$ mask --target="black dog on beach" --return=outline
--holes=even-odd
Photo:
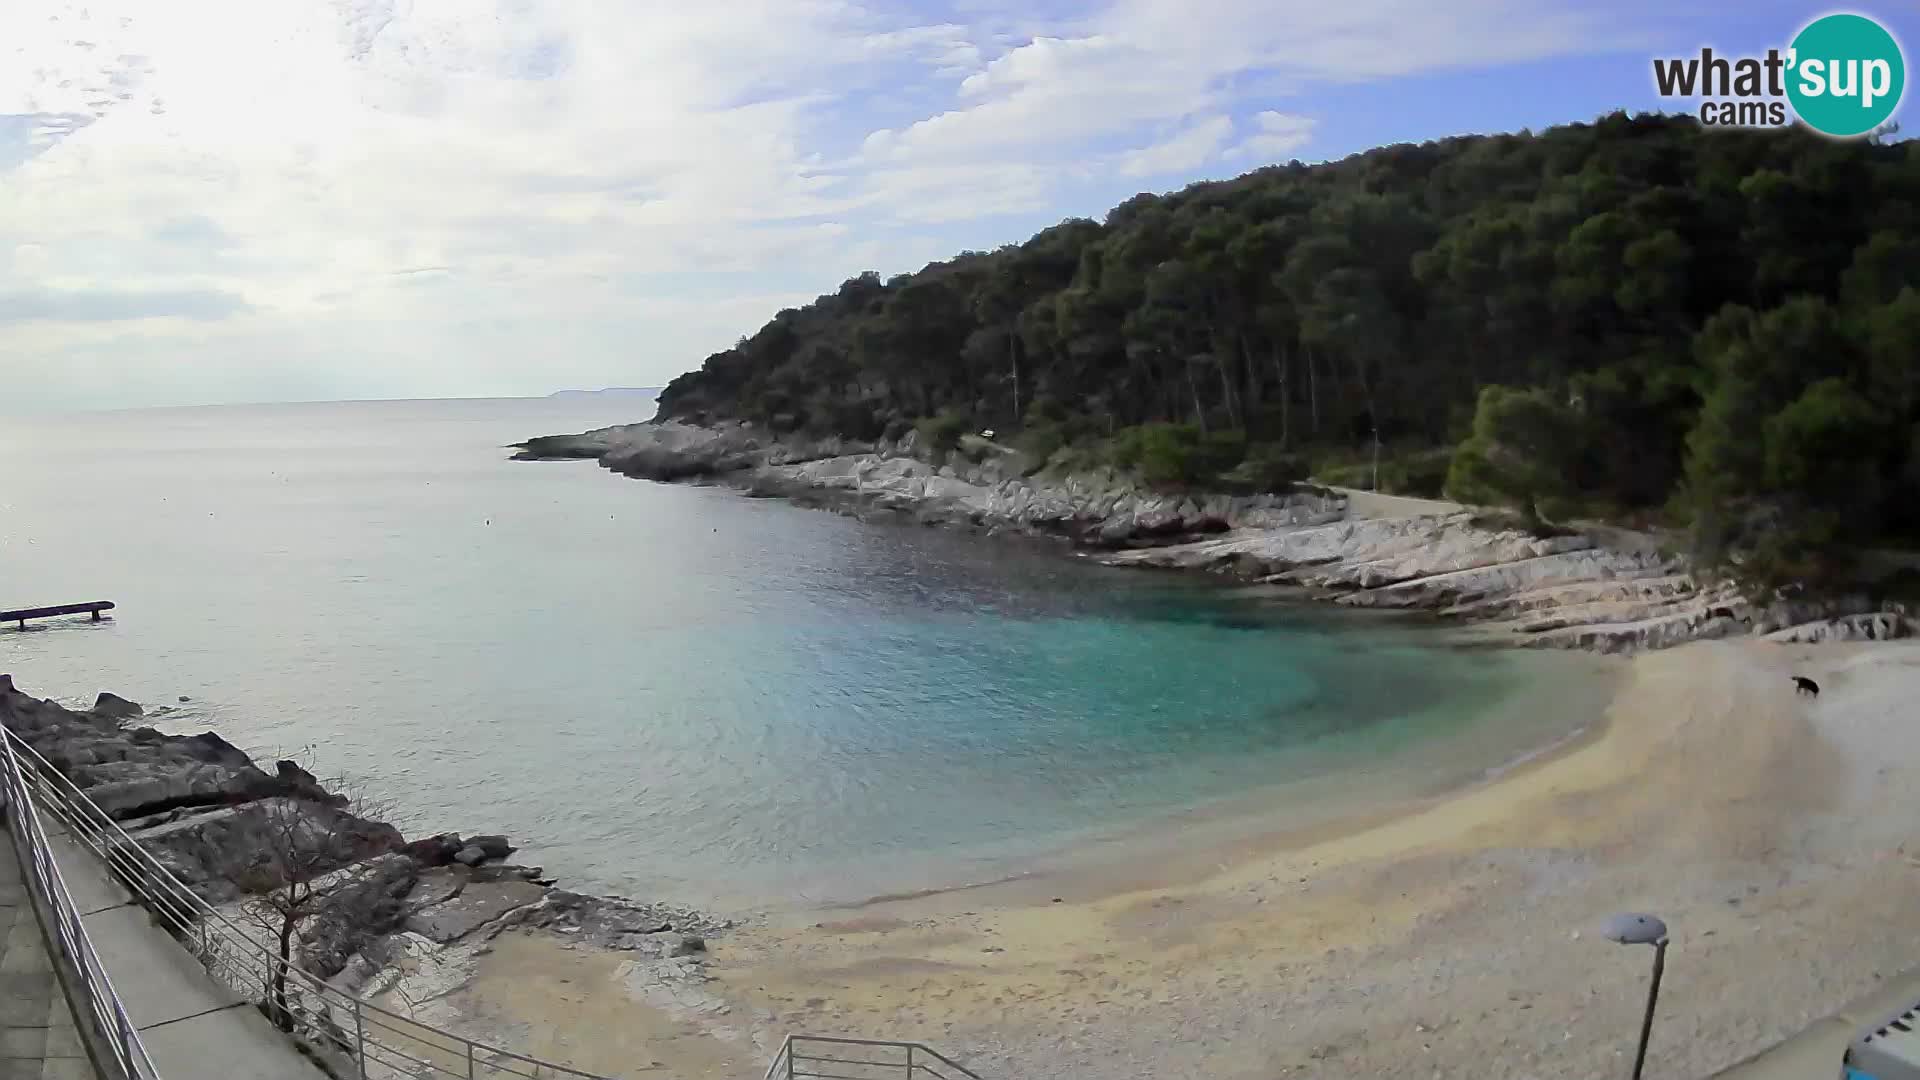
[[[1821,688],[1814,680],[1801,676],[1793,676],[1793,680],[1796,686],[1797,693],[1805,694],[1818,697]]]

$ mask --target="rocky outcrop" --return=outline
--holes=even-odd
[[[1851,641],[1882,641],[1910,637],[1920,630],[1913,619],[1898,611],[1877,611],[1834,617],[1787,627],[1767,634],[1766,640],[1787,643],[1817,643]]]
[[[582,943],[609,950],[642,952],[657,956],[696,956],[706,952],[706,940],[734,927],[733,921],[673,905],[639,903],[623,899],[594,896],[553,888],[537,904],[529,905],[510,916],[501,928],[518,924],[570,935]]]
[[[143,707],[109,692],[102,692],[98,696],[92,711],[95,715],[117,720],[122,720],[143,715]]]
[[[916,458],[875,453],[756,468],[751,483],[755,491],[783,493],[803,497],[837,492],[852,505],[901,515],[922,523],[1061,536],[1087,546],[1112,548],[1177,542],[1183,538],[1224,533],[1235,528],[1278,528],[1334,519],[1344,512],[1339,499],[1307,494],[1239,496],[1219,495],[1170,495],[1142,491],[1109,470],[1038,479],[1012,474],[997,460],[936,466]]]
[[[407,916],[404,925],[406,930],[441,944],[447,944],[465,937],[481,927],[517,909],[531,905],[545,898],[548,890],[532,882],[516,880],[481,883],[466,882],[451,894],[423,906]]]
[[[760,465],[787,465],[814,459],[873,452],[874,445],[836,438],[818,440],[778,439],[744,422],[706,427],[669,422],[619,426],[579,434],[535,438],[517,446],[516,460],[597,458],[608,468],[633,477],[665,481],[721,476]]]
[[[0,675],[0,722],[61,777],[99,805],[133,840],[190,888],[234,917],[273,918],[273,903],[261,903],[292,879],[311,883],[312,894],[324,898],[298,926],[298,955],[303,968],[326,979],[353,967],[363,981],[387,957],[487,936],[522,925],[607,940],[615,948],[648,948],[681,964],[700,962],[705,937],[731,924],[697,913],[588,896],[556,888],[540,868],[503,864],[516,849],[505,835],[443,833],[409,842],[390,824],[356,814],[347,796],[330,791],[294,761],[279,761],[271,775],[215,733],[179,736],[122,724],[145,713],[138,705],[104,693],[95,709],[81,712],[17,691],[10,676]],[[301,1015],[325,1016],[326,1004],[316,1000]],[[663,935],[694,934],[699,948]],[[398,938],[415,943],[404,948],[391,947]]]
[[[1390,610],[1416,610],[1474,625],[1477,640],[1534,648],[1566,648],[1615,653],[1665,648],[1690,641],[1760,633],[1774,640],[1875,640],[1901,636],[1910,624],[1901,614],[1874,611],[1866,595],[1812,601],[1784,600],[1761,608],[1750,604],[1730,583],[1698,580],[1680,558],[1662,554],[1655,545],[1605,529],[1546,538],[1485,523],[1468,511],[1389,518],[1362,519],[1288,529],[1237,532],[1205,542],[1114,554],[1103,559],[1110,564],[1208,571],[1305,588],[1345,606]]]
[[[0,683],[0,716],[8,728],[112,817],[126,819],[149,817],[184,808],[230,806],[284,795],[316,800],[331,799],[302,769],[284,761],[272,776],[257,768],[249,757],[216,735],[174,736],[149,727],[125,728],[124,719],[140,713],[127,711],[125,700],[103,693],[102,700],[111,699],[107,711],[74,712],[50,700],[35,699],[14,689],[9,676]]]
[[[1556,612],[1572,606],[1585,606],[1600,611],[1605,605],[1685,601],[1699,594],[1698,585],[1690,575],[1682,573],[1624,577],[1602,577],[1549,586],[1497,592],[1462,600],[1441,609],[1440,614],[1455,618],[1479,620],[1517,620],[1536,615],[1554,617]],[[1739,618],[1745,610],[1745,604],[1731,598],[1725,606],[1727,617]]]
[[[1701,586],[1679,562],[1645,546],[1606,545],[1586,534],[1544,537],[1483,522],[1468,511],[1401,517],[1360,519],[1287,529],[1242,532],[1201,543],[1117,554],[1104,559],[1111,564],[1209,571],[1306,588],[1346,606],[1391,610],[1418,610],[1481,626],[1483,639],[1533,647],[1559,647],[1617,651],[1659,647],[1746,629],[1738,620],[1709,614],[1740,602],[1728,590]]]
[[[1090,546],[1112,548],[1167,543],[1244,528],[1279,528],[1335,520],[1344,515],[1344,499],[1324,494],[1232,495],[1170,495],[1144,491],[1111,469],[1063,474],[1037,473],[1022,453],[974,437],[966,440],[966,453],[925,454],[912,433],[901,441],[870,444],[841,439],[776,439],[749,424],[731,423],[706,428],[669,421],[530,440],[522,445],[517,459],[594,457],[605,467],[632,477],[661,481],[706,480],[727,483],[761,497],[776,497],[866,516],[892,516],[921,523],[1059,537]]]
[[[442,833],[408,842],[400,849],[422,866],[430,868],[446,866],[454,861],[454,856],[468,845],[457,833]]]
[[[240,898],[256,880],[269,889],[276,880],[255,870],[262,852],[286,847],[284,835],[297,834],[307,845],[297,849],[308,872],[327,873],[396,851],[402,844],[401,834],[389,824],[359,817],[331,802],[318,802],[291,796],[276,796],[212,808],[183,809],[120,821],[121,827],[185,884],[215,904]]]
[[[544,460],[597,459],[612,449],[622,426],[575,434],[537,437],[511,447],[519,452],[513,455],[514,460]]]
[[[589,456],[626,475],[658,480],[702,479],[732,484],[756,496],[777,497],[874,518],[1053,536],[1101,551],[1110,565],[1208,572],[1290,587],[1351,607],[1428,613],[1474,626],[1481,640],[1528,647],[1623,652],[1666,647],[1693,640],[1794,629],[1788,641],[1899,636],[1908,624],[1903,617],[1867,616],[1873,606],[1861,597],[1815,606],[1789,601],[1755,609],[1728,586],[1697,579],[1683,560],[1663,552],[1652,537],[1602,525],[1547,538],[1496,524],[1453,504],[1314,489],[1282,495],[1164,494],[1144,490],[1109,469],[1060,474],[980,437],[964,437],[958,453],[926,454],[911,434],[896,443],[776,439],[744,422],[702,427],[667,420],[522,443],[522,457]]]
[[[1493,531],[1473,524],[1472,515],[1462,512],[1449,515],[1339,520],[1316,524],[1242,531],[1210,541],[1120,554],[1104,560],[1114,565],[1226,572],[1251,579],[1336,589],[1368,590],[1417,583],[1430,587],[1425,595],[1403,593],[1404,604],[1384,598],[1378,606],[1431,606],[1440,599],[1466,594],[1489,583],[1462,577],[1448,584],[1433,581],[1438,575],[1482,571],[1540,560],[1538,572],[1512,571],[1515,577],[1554,577],[1559,568],[1551,556],[1592,549],[1592,542],[1576,537],[1540,539],[1520,531]]]

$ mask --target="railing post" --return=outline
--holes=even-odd
[[[354,999],[355,1050],[356,1080],[366,1080],[365,1053],[365,1038],[362,1011],[363,1001],[356,995]]]
[[[906,1080],[913,1080],[915,1071],[914,1052],[914,1047],[910,1042],[906,1048]]]
[[[467,1080],[475,1080],[475,1067],[474,1054],[475,1044],[470,1040],[464,1040],[466,1048],[466,1056]]]
[[[130,1058],[133,1052],[132,1048],[137,1039],[137,1031],[133,1027],[130,1018],[123,1009],[114,1010],[117,1016],[119,1030],[117,1036],[120,1045],[119,1049],[122,1054]]]
[[[791,1038],[786,1041],[787,1061],[787,1076],[788,1080],[794,1080],[795,1074],[795,1045]]]

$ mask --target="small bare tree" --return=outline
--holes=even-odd
[[[369,816],[377,813],[361,803],[348,813],[341,798],[328,802],[279,795],[246,804],[238,814],[226,877],[246,896],[242,911],[247,920],[265,930],[275,940],[275,957],[265,978],[265,1008],[270,1019],[283,1031],[294,1031],[296,1016],[290,1004],[288,985],[294,949],[303,929],[321,918],[336,920],[343,929],[357,925],[362,914],[376,907],[384,881],[376,874],[355,871],[356,863],[398,848],[401,836],[390,826]]]

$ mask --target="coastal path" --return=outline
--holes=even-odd
[[[47,952],[46,943],[26,891],[18,861],[10,846],[0,854],[0,1078],[31,1080],[94,1080],[98,1076],[84,1049]]]
[[[97,858],[57,828],[51,838],[53,854],[78,909],[81,922],[107,970],[134,1029],[151,1060],[158,1080],[188,1080],[195,1077],[248,1077],[263,1080],[327,1080],[325,1074],[268,1021],[255,1005],[213,977],[122,885],[112,880]]]
[[[184,1080],[207,1077],[245,1077],[251,1080],[327,1080],[323,1074],[248,1001],[215,980],[91,855],[68,836],[62,823],[42,811],[24,783],[11,732],[0,734],[0,791],[7,842],[0,854],[0,922],[6,926],[0,949],[0,1080]]]
[[[1835,1014],[1820,1019],[1798,1033],[1748,1059],[1715,1074],[1710,1080],[1826,1080],[1838,1076],[1850,1043],[1865,1030],[1920,1000],[1920,967],[1890,978],[1876,989],[1851,1002]]]

